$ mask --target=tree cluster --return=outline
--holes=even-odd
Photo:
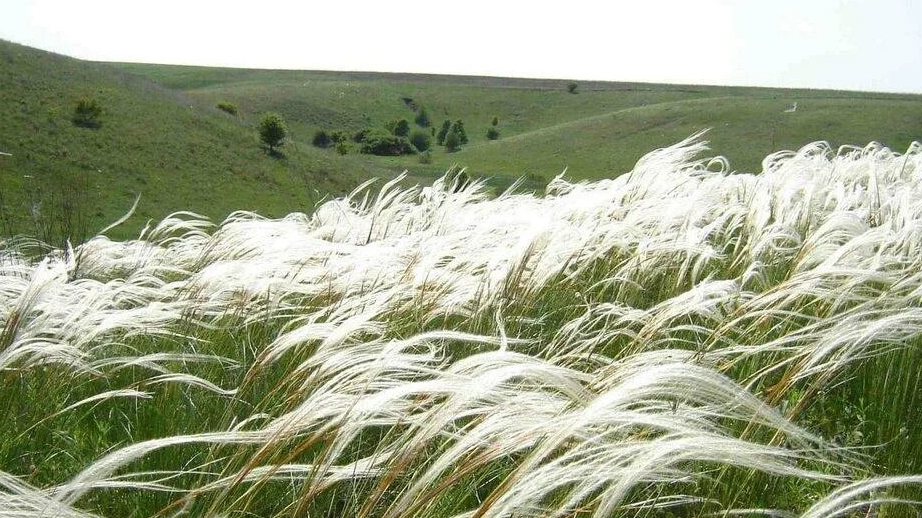
[[[80,127],[95,129],[100,128],[102,123],[100,118],[102,113],[102,108],[95,99],[89,98],[85,98],[79,100],[76,104],[72,118],[73,124]]]

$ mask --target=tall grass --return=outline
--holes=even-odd
[[[543,197],[511,190],[491,198],[478,181],[459,186],[444,178],[428,188],[401,188],[398,179],[373,192],[365,185],[315,211],[271,221],[242,211],[215,225],[192,213],[175,214],[124,243],[99,236],[74,249],[53,250],[37,259],[26,242],[7,242],[0,255],[0,516],[360,516],[364,517],[647,516],[904,516],[918,499],[922,452],[919,352],[922,329],[922,146],[915,144],[903,156],[876,145],[833,151],[821,143],[767,157],[761,175],[730,174],[723,160],[700,160],[706,145],[694,138],[644,156],[629,175],[593,183],[550,182]]]

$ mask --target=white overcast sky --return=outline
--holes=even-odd
[[[387,0],[260,1],[4,0],[0,9],[0,38],[84,59],[242,67],[386,71],[682,83],[780,86],[922,93],[922,0],[694,0],[686,1],[634,0],[629,2],[568,0],[555,2],[486,0]]]

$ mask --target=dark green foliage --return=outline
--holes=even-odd
[[[453,123],[449,132],[453,132],[457,133],[460,145],[466,144],[469,142],[464,126],[463,122],[460,118]]]
[[[458,133],[453,128],[449,131],[444,140],[444,145],[447,152],[453,152],[459,150],[461,146],[461,139]]]
[[[414,152],[409,140],[404,137],[402,137],[378,131],[366,134],[362,143],[360,150],[362,154],[371,154],[381,156],[396,156],[410,154]]]
[[[491,122],[491,125],[495,127],[496,126],[497,126],[499,121],[497,116],[494,116]]]
[[[413,98],[407,97],[402,97],[401,99],[407,107],[408,107],[414,111],[418,110],[418,105]]]
[[[417,130],[412,133],[410,137],[410,141],[417,150],[421,152],[428,150],[431,146],[431,138],[428,132]]]
[[[444,145],[445,140],[448,133],[451,127],[451,121],[446,119],[443,123],[441,128],[438,132],[437,137],[437,145]]]
[[[353,142],[360,143],[364,142],[367,136],[378,131],[373,128],[365,128],[355,133],[352,137]]]
[[[220,110],[225,112],[231,115],[236,116],[238,113],[238,109],[236,105],[230,102],[224,101],[216,103],[216,107]]]
[[[490,127],[487,132],[486,135],[488,140],[497,140],[499,137],[499,131],[494,127]]]
[[[431,125],[431,121],[425,108],[426,107],[421,107],[414,120],[417,125],[423,127],[428,127]]]
[[[345,155],[349,153],[350,145],[345,141],[336,142],[335,147],[336,152],[340,155]]]
[[[568,83],[567,88],[568,93],[575,94],[577,90],[578,86],[576,82],[570,82],[572,83]]]
[[[315,147],[326,148],[332,145],[334,141],[331,137],[326,131],[321,129],[316,131],[312,139],[312,143]]]
[[[391,124],[391,131],[394,135],[402,137],[408,136],[410,131],[410,127],[409,122],[405,119],[400,119]]]
[[[85,98],[79,100],[76,104],[72,118],[73,124],[82,127],[95,129],[101,127],[101,122],[100,117],[102,113],[101,107],[95,99],[89,98]]]
[[[330,137],[333,142],[337,144],[346,142],[350,140],[350,136],[346,131],[342,130],[338,130],[331,133]]]
[[[268,146],[270,153],[275,151],[275,148],[281,146],[287,134],[287,128],[283,120],[277,113],[265,113],[259,124],[259,135],[261,142]]]

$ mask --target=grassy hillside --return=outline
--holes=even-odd
[[[413,112],[404,99],[426,108],[436,126],[446,118],[464,120],[471,142],[459,152],[448,154],[437,148],[431,165],[421,166],[414,157],[370,158],[372,162],[396,169],[404,167],[421,174],[439,173],[452,164],[462,164],[478,175],[530,175],[547,179],[566,169],[573,178],[606,178],[628,171],[642,154],[653,148],[669,145],[702,129],[711,128],[708,137],[715,151],[728,157],[734,170],[760,172],[762,158],[773,151],[798,148],[815,140],[827,140],[834,146],[878,141],[895,149],[905,149],[914,140],[922,139],[922,96],[833,91],[593,82],[580,82],[576,94],[568,94],[565,81],[341,72],[276,71],[126,64],[121,68],[144,75],[204,103],[213,104],[225,100],[236,103],[249,118],[269,109],[283,114],[303,141],[308,141],[316,129],[343,129],[354,131],[402,117],[412,120]],[[500,140],[490,142],[485,136],[494,115],[499,119]],[[797,112],[784,112],[798,101]]]
[[[123,227],[112,231],[117,237],[135,234],[149,218],[158,219],[177,210],[193,210],[214,218],[222,218],[234,210],[248,209],[275,216],[312,208],[316,192],[342,192],[371,172],[363,170],[364,164],[322,153],[308,146],[288,146],[285,159],[274,159],[261,150],[250,121],[237,119],[184,95],[105,65],[90,63],[0,41],[0,150],[12,156],[0,156],[0,235],[24,232],[57,242],[64,233],[76,239],[96,232],[128,211],[137,195],[141,196],[136,216]],[[101,127],[94,129],[79,127],[70,122],[76,102],[83,98],[93,98],[102,106]]]
[[[148,221],[178,210],[193,210],[218,220],[234,210],[249,209],[272,217],[310,208],[323,193],[341,193],[369,176],[389,178],[406,169],[411,182],[429,182],[453,165],[467,166],[473,175],[493,177],[499,187],[520,176],[529,178],[528,187],[537,188],[565,169],[573,179],[614,177],[630,169],[645,151],[673,143],[707,127],[714,151],[728,157],[734,170],[759,171],[761,158],[775,150],[796,148],[815,140],[829,140],[834,146],[879,141],[899,151],[922,136],[922,96],[825,91],[598,82],[580,82],[576,94],[567,93],[566,81],[401,74],[229,69],[157,65],[89,63],[0,41],[0,150],[13,156],[0,156],[0,234],[29,233],[51,241],[93,234],[125,212],[140,193],[139,211],[127,224],[111,232],[118,238],[133,235]],[[425,107],[436,128],[446,119],[463,119],[471,142],[453,154],[436,145],[430,164],[421,164],[416,156],[380,157],[313,148],[309,142],[317,129],[356,131],[400,118],[414,119],[414,108]],[[282,159],[273,159],[258,147],[254,127],[265,111],[278,111],[289,123],[291,137]],[[92,97],[104,108],[99,129],[78,128],[70,120],[77,100]],[[493,117],[498,117],[500,138],[492,142],[485,137]],[[223,100],[239,107],[238,116],[230,116],[214,107]],[[784,112],[796,101],[799,107],[795,113]]]

